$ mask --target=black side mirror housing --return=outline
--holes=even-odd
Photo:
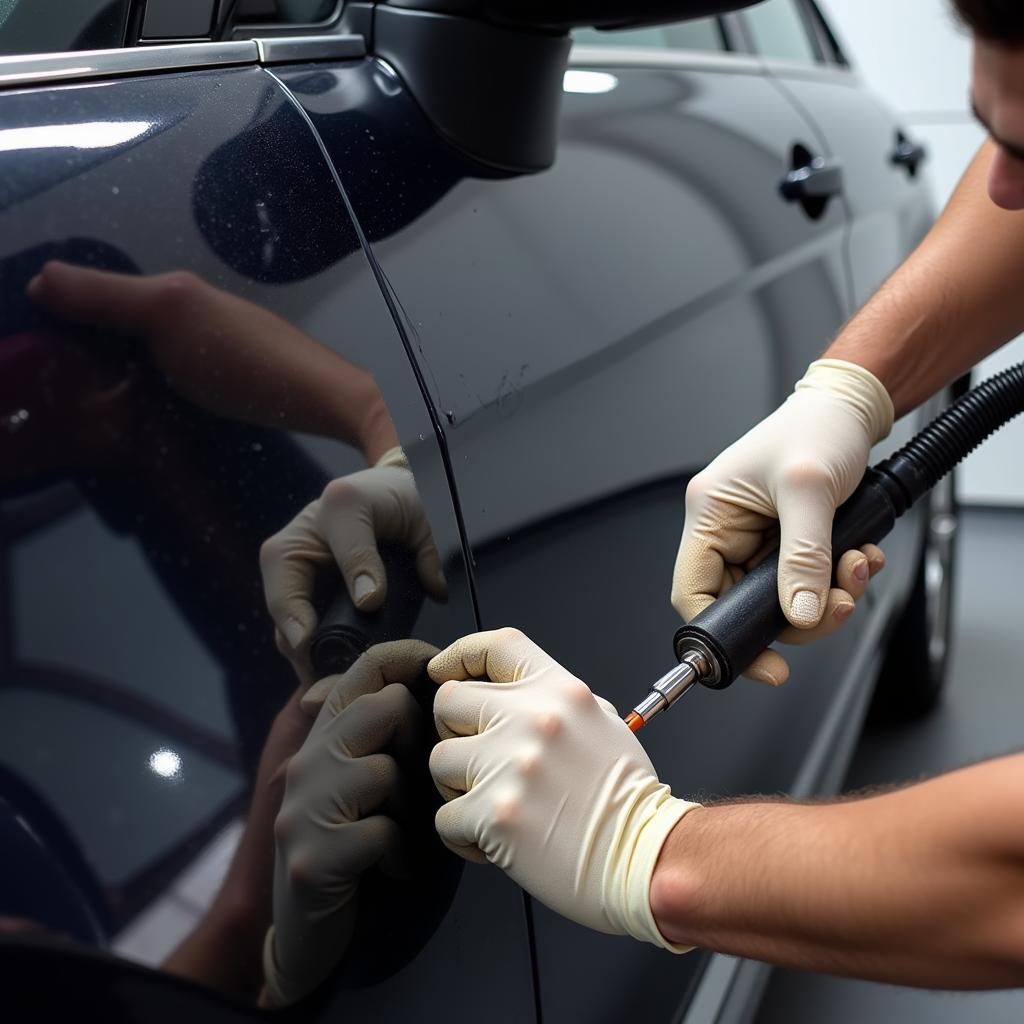
[[[620,28],[685,20],[746,8],[761,0],[386,0],[382,2],[361,1],[345,3],[341,27],[365,36],[368,51],[388,62],[403,79],[438,132],[463,153],[490,168],[515,174],[544,170],[554,162],[564,73],[570,48],[569,30],[576,27]]]

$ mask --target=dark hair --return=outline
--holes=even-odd
[[[954,0],[954,5],[960,17],[970,29],[986,39],[996,43],[1011,45],[1024,44],[1024,5],[1018,0]]]

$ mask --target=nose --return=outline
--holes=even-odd
[[[999,149],[991,166],[988,187],[990,198],[997,206],[1010,211],[1024,210],[1024,161],[1016,158]]]

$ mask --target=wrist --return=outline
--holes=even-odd
[[[666,838],[655,865],[651,879],[649,897],[652,916],[659,931],[669,944],[680,947],[698,946],[696,922],[698,911],[706,892],[705,880],[702,876],[702,859],[695,855],[693,837],[703,829],[705,820],[711,812],[709,808],[696,806],[681,818]]]
[[[366,398],[365,411],[358,429],[358,442],[369,465],[375,465],[386,453],[400,444],[398,433],[387,407],[374,381],[370,377],[370,384]]]

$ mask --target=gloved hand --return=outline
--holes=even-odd
[[[308,505],[293,521],[263,544],[260,555],[266,603],[277,628],[278,646],[304,676],[308,643],[317,627],[317,614],[311,602],[315,574],[319,566],[338,564],[354,605],[364,611],[375,611],[385,603],[388,583],[377,545],[379,540],[400,543],[415,553],[419,578],[426,592],[443,601],[447,591],[439,557],[405,454],[397,447],[386,453],[374,467],[329,482],[320,498]]]
[[[679,819],[697,804],[673,798],[668,786],[660,783],[646,753],[610,703],[595,695],[518,630],[506,629],[464,637],[435,657],[427,670],[439,687],[434,704],[435,723],[442,739],[429,758],[432,777],[447,802],[436,814],[436,827],[445,845],[468,860],[495,863],[525,890],[562,915],[604,933],[626,934],[673,950],[656,927],[649,901],[650,880],[663,842]]]
[[[280,1006],[294,1002],[315,989],[344,956],[354,928],[359,877],[374,864],[395,877],[404,874],[398,826],[379,809],[394,793],[399,779],[395,759],[381,751],[393,743],[399,747],[421,713],[407,685],[419,677],[436,648],[417,640],[403,640],[371,647],[345,675],[326,678],[303,701],[304,710],[319,709],[307,739],[287,764],[285,795],[275,825],[274,922],[264,942],[265,1004]]]
[[[784,643],[805,643],[834,631],[853,611],[854,595],[842,585],[830,590],[832,571],[831,530],[835,509],[853,493],[865,472],[871,447],[890,433],[894,416],[893,404],[883,385],[869,371],[849,362],[827,359],[812,364],[787,402],[724,452],[689,484],[686,497],[686,518],[673,578],[672,605],[689,622],[779,544],[779,601],[793,627],[780,637]],[[766,651],[747,669],[746,675],[777,685],[788,677],[788,665],[775,651]],[[863,548],[871,574],[885,565],[880,550],[872,545]],[[857,559],[857,576],[861,579],[861,560]]]

